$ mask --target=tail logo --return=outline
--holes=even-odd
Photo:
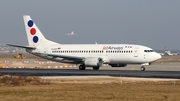
[[[34,22],[31,20],[29,20],[28,23],[27,23],[30,28],[30,33],[33,37],[33,42],[36,43],[37,43],[39,39],[38,36],[34,35],[36,34],[36,30],[37,29],[33,28]]]

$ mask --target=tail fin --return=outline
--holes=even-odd
[[[26,32],[29,45],[29,46],[33,46],[46,45],[50,45],[59,44],[57,43],[46,39],[38,28],[35,23],[31,18],[29,15],[25,15],[23,16],[24,20],[24,21]]]

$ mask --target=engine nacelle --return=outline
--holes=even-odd
[[[101,67],[103,62],[102,63],[102,59],[100,58],[86,58],[86,60],[84,62],[85,66],[88,67]]]
[[[126,64],[108,64],[112,67],[126,67],[128,65]]]

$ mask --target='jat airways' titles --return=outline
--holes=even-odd
[[[109,46],[103,46],[103,49],[101,50],[123,50],[123,47],[119,47]]]

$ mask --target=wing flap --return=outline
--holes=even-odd
[[[56,57],[65,59],[69,60],[80,61],[82,61],[86,58],[82,57],[74,56],[62,55],[48,54],[45,55],[50,56],[51,56],[55,58],[58,58]]]

